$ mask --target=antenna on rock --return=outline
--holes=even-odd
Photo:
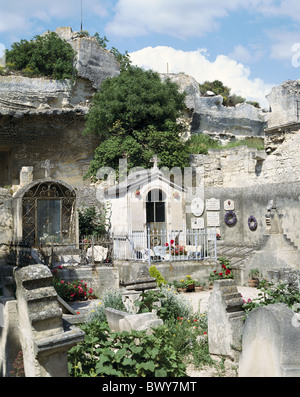
[[[81,1],[81,33],[83,31],[83,27],[82,16],[82,0]]]

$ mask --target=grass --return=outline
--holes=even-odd
[[[256,150],[264,150],[264,138],[258,138],[251,137],[233,141],[225,145],[221,145],[218,141],[205,134],[201,133],[202,134],[197,134],[192,136],[188,142],[187,140],[187,145],[189,153],[194,154],[208,154],[208,149],[223,149],[236,147],[241,146],[245,146],[258,149]]]

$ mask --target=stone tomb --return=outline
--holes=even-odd
[[[33,265],[15,270],[16,290],[16,300],[7,301],[4,308],[4,323],[0,335],[0,372],[2,377],[7,377],[12,369],[12,365],[16,356],[16,349],[23,352],[25,377],[68,377],[67,351],[72,347],[84,339],[84,332],[63,320],[62,313],[55,289],[52,284],[52,275],[49,269],[43,265]]]

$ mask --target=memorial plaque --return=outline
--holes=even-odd
[[[219,199],[211,198],[206,200],[206,210],[209,211],[220,211],[220,201]]]
[[[216,227],[220,226],[220,214],[217,210],[216,212],[207,212],[207,227]]]
[[[192,201],[191,206],[191,210],[194,216],[198,216],[197,217],[202,215],[204,210],[204,204],[203,200],[199,197],[195,197]]]
[[[204,218],[192,218],[191,221],[191,225],[192,229],[204,229]]]
[[[229,199],[227,200],[225,200],[224,203],[224,210],[227,211],[234,211],[235,208],[234,201]]]

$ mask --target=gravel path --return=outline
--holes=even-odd
[[[213,290],[209,290],[209,291],[186,293],[184,295],[185,298],[192,303],[193,308],[195,312],[199,310],[201,314],[208,310],[208,307],[209,297],[212,291]],[[246,287],[242,286],[238,286],[237,288],[246,302],[249,299],[254,299],[258,297],[258,293],[261,292],[256,288]]]

